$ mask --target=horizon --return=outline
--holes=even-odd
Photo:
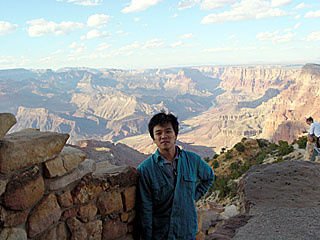
[[[21,68],[26,69],[48,69],[55,70],[66,68],[118,69],[126,70],[135,69],[156,69],[204,66],[275,65],[303,65],[309,63],[320,64],[320,32],[318,27],[320,22],[320,2],[315,1],[287,0],[187,0],[178,1],[152,0],[122,0],[111,3],[105,0],[54,0],[42,1],[38,0],[26,1],[13,0],[0,2],[0,70]]]

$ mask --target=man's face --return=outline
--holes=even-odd
[[[154,138],[153,142],[156,144],[160,151],[166,151],[170,149],[175,148],[175,144],[177,137],[174,131],[171,123],[167,123],[167,124],[162,126],[158,125],[155,126],[153,130]]]
[[[312,121],[306,121],[307,124],[310,125],[312,124]]]

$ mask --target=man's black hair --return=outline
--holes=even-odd
[[[306,122],[313,122],[314,121],[312,117],[310,117],[306,119]]]
[[[151,118],[151,119],[148,125],[150,135],[153,140],[154,138],[154,136],[153,131],[154,127],[158,125],[163,126],[169,123],[171,123],[176,136],[178,135],[179,129],[179,124],[177,118],[172,114],[171,113],[167,114],[163,112],[161,112],[156,114]]]

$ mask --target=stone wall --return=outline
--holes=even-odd
[[[1,229],[0,239],[37,239],[46,240],[53,239],[96,239],[133,239],[135,212],[135,199],[137,172],[135,168],[125,166],[121,167],[111,166],[103,162],[97,163],[91,159],[86,159],[86,154],[80,150],[64,145],[70,135],[50,132],[42,132],[32,129],[28,129],[10,134],[6,134],[16,122],[14,115],[1,113],[0,118],[0,225]]]

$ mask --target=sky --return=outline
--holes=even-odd
[[[161,0],[0,0],[0,69],[24,68],[29,69],[56,69],[68,67],[135,69],[211,65],[293,64],[320,63],[320,0],[314,0]]]

